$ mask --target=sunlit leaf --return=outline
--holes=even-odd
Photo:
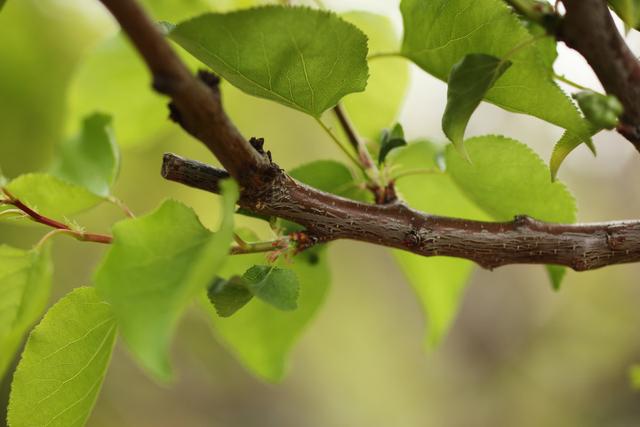
[[[381,130],[391,126],[397,119],[409,85],[409,63],[402,58],[392,57],[369,61],[369,78],[367,84],[366,91],[349,95],[344,98],[344,106],[359,133],[364,137],[371,141],[377,140]],[[352,23],[362,30],[368,37],[368,45],[369,53],[373,55],[399,51],[401,42],[389,17],[363,12],[352,12],[341,15],[344,19]]]
[[[101,300],[93,288],[79,288],[64,297],[50,309],[30,336],[13,379],[8,415],[9,427],[45,426],[58,427],[83,426],[90,414],[99,392],[109,363],[116,336],[116,321],[110,306]]]
[[[32,173],[20,176],[9,182],[6,187],[12,195],[40,214],[60,220],[86,210],[95,206],[105,199],[93,193],[84,188],[62,180],[51,175],[40,173]]]
[[[234,85],[249,94],[269,99],[318,117],[348,93],[363,91],[366,85],[368,73],[366,36],[354,26],[344,21],[334,14],[313,9],[275,6],[268,6],[223,14],[206,14],[178,24],[169,33],[169,37]]]
[[[570,100],[552,80],[549,71],[549,61],[541,59],[531,35],[502,0],[403,0],[401,4],[405,31],[402,53],[427,72],[444,81],[448,80],[452,67],[470,53],[480,53],[500,58],[508,56],[513,65],[500,77],[486,95],[487,100],[507,110],[532,115],[581,135],[587,132],[586,123]]]
[[[471,116],[487,93],[497,80],[511,65],[510,61],[483,54],[468,54],[459,62],[452,67],[448,81],[447,104],[442,120],[443,131],[452,142],[460,153],[464,153],[463,140],[467,124]]]
[[[85,188],[98,196],[108,196],[118,174],[120,157],[118,148],[114,139],[111,127],[111,117],[103,114],[96,113],[84,119],[82,123],[82,129],[78,135],[65,141],[60,147],[60,151],[52,170],[52,174],[64,180]]]
[[[498,221],[510,221],[517,215],[525,214],[544,221],[562,223],[572,223],[576,221],[576,207],[575,200],[565,185],[559,182],[551,182],[549,178],[549,170],[539,156],[526,145],[512,139],[499,136],[482,136],[465,141],[466,148],[473,161],[472,165],[459,157],[450,146],[446,153],[447,171],[465,194],[494,219]],[[553,271],[554,286],[559,286],[560,273],[557,266]]]
[[[423,308],[427,322],[427,332],[425,336],[425,344],[427,348],[432,348],[442,341],[456,316],[473,266],[472,262],[461,259],[442,257],[425,257],[401,251],[394,251],[394,255],[418,297]],[[438,173],[434,174],[419,173],[428,169],[437,167],[436,160],[439,150],[435,145],[424,141],[410,144],[406,147],[400,148],[390,154],[388,163],[398,174],[416,171],[397,180],[396,187],[401,197],[413,208],[438,215],[444,215],[481,220],[485,220],[489,217],[473,204],[447,175]]]
[[[29,328],[34,324],[44,311],[51,289],[52,265],[49,252],[47,245],[39,250],[25,251],[0,244],[0,379],[4,375]]]
[[[276,266],[292,270],[298,278],[299,288],[298,308],[293,311],[283,311],[257,298],[253,298],[249,303],[230,317],[222,318],[215,311],[214,307],[207,301],[206,305],[210,310],[213,327],[219,337],[247,368],[259,376],[270,381],[278,381],[282,379],[286,371],[288,355],[300,335],[311,320],[323,302],[328,290],[330,278],[326,251],[315,249],[295,256],[291,264],[284,261],[277,262]],[[228,257],[220,274],[224,278],[241,274],[253,265],[265,263],[265,254],[247,254]]]
[[[231,181],[226,181],[222,221],[219,232],[212,233],[202,226],[193,210],[175,201],[167,201],[158,210],[146,216],[120,222],[113,227],[114,242],[95,277],[96,286],[103,297],[112,304],[120,326],[123,338],[142,365],[160,380],[168,381],[171,377],[168,349],[178,321],[188,304],[213,281],[229,249],[233,231],[233,212],[238,189]]]

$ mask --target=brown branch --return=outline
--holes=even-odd
[[[492,269],[506,264],[553,264],[564,265],[580,271],[616,264],[640,261],[640,221],[566,225],[541,222],[526,216],[518,216],[511,222],[500,223],[475,221],[435,216],[414,210],[400,203],[388,205],[371,205],[349,200],[311,188],[283,174],[278,178],[277,190],[265,198],[256,199],[249,188],[242,192],[239,204],[244,208],[263,215],[281,217],[305,226],[312,242],[324,242],[339,239],[351,239],[400,249],[426,256],[442,255],[469,259],[486,268]],[[172,154],[165,154],[162,171],[165,178],[210,192],[217,192],[219,179],[226,177],[223,171],[193,160],[188,160]]]
[[[596,74],[608,94],[614,95],[620,100],[624,107],[618,131],[630,141],[640,152],[640,63],[628,47],[615,25],[605,0],[563,0],[566,9],[566,13],[558,29],[557,37],[569,46],[579,52],[587,61]]]
[[[189,132],[208,146],[232,176],[241,182],[242,188],[239,204],[247,210],[263,216],[276,216],[295,222],[307,228],[296,240],[297,249],[303,249],[316,243],[340,239],[351,239],[401,249],[425,256],[442,255],[469,259],[488,269],[515,263],[537,263],[565,265],[578,270],[587,270],[614,264],[640,261],[640,221],[597,224],[568,225],[544,223],[525,216],[517,217],[513,222],[493,223],[435,216],[413,210],[401,203],[369,205],[325,193],[296,181],[278,168],[262,150],[261,143],[254,147],[241,137],[222,109],[215,81],[208,75],[203,76],[208,85],[190,75],[158,31],[134,0],[101,0],[111,11],[139,50],[153,74],[155,88],[172,97],[172,116]],[[227,176],[224,171],[213,169],[200,163],[166,154],[162,174],[169,179],[209,191],[217,191],[217,181]]]

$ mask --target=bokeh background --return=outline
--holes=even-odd
[[[542,267],[517,266],[474,272],[459,314],[449,335],[438,348],[426,352],[423,345],[424,319],[417,301],[387,249],[351,242],[338,242],[331,247],[332,287],[328,299],[294,350],[288,376],[281,384],[267,384],[253,377],[215,340],[201,314],[191,311],[182,322],[172,351],[178,377],[172,386],[160,386],[145,376],[119,344],[89,427],[337,426],[640,426],[640,394],[630,388],[628,367],[640,361],[640,266],[624,265],[586,273],[569,273],[560,292],[552,292]],[[105,109],[127,95],[127,74],[143,71],[135,56],[114,56],[87,71],[86,63],[118,30],[96,0],[9,0],[0,16],[0,166],[7,177],[46,168],[60,139],[78,127],[76,111],[88,102],[96,109]],[[209,162],[216,162],[204,148],[167,122],[164,101],[158,96],[156,106],[142,116],[130,117],[136,110],[116,112],[115,127],[123,147],[122,172],[115,193],[137,213],[149,212],[165,197],[174,197],[194,207],[207,225],[216,225],[215,197],[163,181],[159,174],[161,157],[165,150]],[[609,132],[595,138],[599,155],[594,157],[582,146],[568,158],[559,174],[577,197],[581,222],[640,217],[640,155],[618,135]],[[262,136],[285,170],[315,159],[344,159],[313,120],[270,102],[251,98],[227,86],[223,90],[228,111],[245,136]],[[410,87],[398,117],[410,138],[444,139],[439,126],[446,99],[446,85],[412,67]],[[467,135],[500,133],[528,143],[546,160],[562,130],[532,118],[513,114],[484,103],[471,120]],[[60,238],[54,244],[56,270],[52,302],[71,289],[87,283],[105,248]],[[337,0],[324,2],[337,10],[365,9],[386,15],[401,34],[397,0]],[[600,88],[592,72],[578,55],[561,46],[556,70],[591,88]],[[0,242],[28,248],[43,235],[40,228],[0,224]],[[104,231],[123,216],[116,208],[106,205],[80,216],[78,221],[91,230]],[[211,0],[213,9],[225,10],[243,1]],[[9,379],[3,380],[0,413],[6,407]],[[630,46],[640,53],[640,37],[630,35]],[[78,78],[89,79],[82,89],[91,94],[76,93]],[[156,0],[174,6],[182,0]]]

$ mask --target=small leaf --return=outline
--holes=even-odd
[[[452,67],[448,81],[447,104],[442,120],[442,125],[444,132],[454,145],[458,151],[466,156],[463,145],[463,141],[466,127],[471,116],[489,90],[511,65],[511,61],[504,61],[495,57],[483,54],[468,54],[459,62]]]
[[[637,29],[640,23],[640,0],[608,0],[609,5],[614,11],[625,23],[628,28],[635,28]]]
[[[76,136],[67,140],[62,144],[57,160],[52,169],[52,174],[68,182],[85,188],[96,195],[105,197],[110,194],[111,187],[115,181],[119,171],[119,151],[114,139],[111,127],[111,116],[95,113],[83,120],[81,132]]]
[[[566,130],[554,147],[551,157],[549,166],[552,180],[555,180],[560,167],[564,160],[572,151],[584,142],[595,155],[595,146],[590,138],[601,130],[592,128],[591,135],[587,138],[576,135]]]
[[[293,270],[300,284],[299,289],[298,308],[293,311],[282,311],[258,298],[254,298],[244,307],[229,318],[221,318],[207,301],[206,305],[211,311],[211,320],[217,336],[222,340],[247,368],[264,379],[271,381],[280,381],[285,373],[288,355],[301,333],[309,323],[325,299],[329,285],[330,277],[325,250],[311,249],[295,256],[292,263],[278,262],[278,266]],[[219,274],[224,278],[239,274],[256,264],[264,262],[264,254],[247,254],[228,257],[223,268]]]
[[[393,150],[400,147],[408,145],[404,137],[404,132],[402,127],[398,122],[391,131],[384,130],[382,134],[381,144],[380,149],[378,156],[378,164],[382,164],[385,160],[388,154]]]
[[[227,280],[220,278],[216,278],[213,284],[208,290],[208,296],[209,300],[214,306],[219,317],[229,317],[247,304],[254,297],[249,289],[245,280],[239,276],[234,276]]]
[[[24,251],[0,244],[0,379],[4,375],[29,328],[35,323],[44,311],[51,290],[52,266],[49,248],[45,245],[41,250]]]
[[[631,384],[632,388],[640,390],[640,365],[636,365],[631,367],[630,372]]]
[[[44,426],[56,427],[83,426],[90,414],[100,390],[111,356],[116,336],[116,321],[110,306],[101,300],[93,288],[78,288],[57,302],[48,312],[30,336],[14,376],[8,412],[8,423],[10,427]]]
[[[155,212],[144,217],[122,221],[113,227],[114,242],[95,277],[96,287],[104,298],[111,303],[118,320],[124,340],[141,364],[160,380],[168,381],[171,377],[168,349],[178,321],[188,304],[212,282],[228,252],[233,232],[233,213],[238,187],[230,181],[224,181],[223,186],[223,217],[220,229],[215,235],[202,226],[193,210],[175,201],[167,201]]]
[[[350,93],[364,91],[368,77],[366,36],[358,29],[332,13],[300,7],[267,6],[224,14],[205,14],[179,24],[170,32],[169,37],[232,84],[248,94],[272,100],[316,117],[335,105],[344,96]]]
[[[552,288],[556,291],[560,289],[563,280],[565,276],[567,271],[564,267],[556,265],[547,265],[546,267],[548,275],[552,285]]]
[[[395,257],[408,281],[416,293],[424,310],[427,323],[427,332],[425,336],[425,347],[432,349],[441,342],[451,326],[459,309],[469,277],[475,266],[472,262],[462,259],[443,257],[425,257],[402,251],[393,251]],[[437,215],[452,216],[486,221],[489,217],[471,202],[465,194],[460,190],[447,174],[435,174],[423,175],[417,174],[404,176],[396,181],[396,188],[402,199],[414,208]],[[436,157],[440,155],[440,149],[435,145],[425,141],[419,141],[398,149],[391,153],[387,161],[391,168],[398,173],[414,170],[437,167]]]
[[[291,270],[272,266],[260,265],[256,265],[247,270],[244,274],[243,277],[249,289],[255,296],[281,310],[288,311],[296,309],[299,290],[299,284],[295,273]]]
[[[612,129],[616,127],[618,123],[618,118],[623,112],[624,108],[618,99],[613,95],[605,95],[590,91],[582,91],[573,95],[585,116],[592,124],[595,129]]]
[[[451,147],[446,151],[447,171],[468,197],[497,221],[510,221],[517,215],[526,214],[543,221],[562,223],[572,223],[576,221],[576,208],[575,199],[563,183],[549,181],[549,170],[540,157],[527,146],[515,140],[498,136],[484,136],[467,140],[465,144],[474,164],[470,164],[453,153]],[[554,281],[554,286],[558,288],[561,277],[560,267],[553,267],[550,276]]]
[[[32,173],[19,176],[10,182],[6,186],[13,196],[19,199],[33,210],[45,216],[61,220],[68,216],[84,211],[95,206],[105,199],[90,192],[84,188],[62,180],[51,175],[40,173]]]

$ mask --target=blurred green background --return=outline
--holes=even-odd
[[[251,375],[213,338],[202,314],[194,310],[183,321],[172,353],[179,379],[171,386],[159,386],[146,377],[131,360],[122,346],[118,346],[89,426],[155,427],[190,426],[635,426],[640,425],[640,395],[630,389],[628,367],[640,361],[640,265],[618,266],[587,273],[569,273],[560,293],[552,292],[542,268],[522,266],[501,268],[493,272],[476,270],[451,333],[439,348],[426,353],[423,347],[424,320],[417,301],[386,249],[352,242],[337,242],[330,251],[333,280],[328,300],[294,351],[289,374],[282,384],[265,384]],[[169,151],[215,164],[211,154],[166,120],[165,100],[150,92],[147,74],[134,54],[114,37],[118,30],[96,0],[9,0],[0,14],[0,169],[9,177],[47,167],[60,139],[77,129],[79,115],[97,109],[115,114],[115,131],[123,148],[122,171],[115,193],[139,214],[152,210],[163,198],[174,197],[195,208],[206,225],[215,226],[216,197],[164,181],[159,175],[162,153]],[[567,160],[560,175],[577,197],[581,222],[640,217],[640,156],[615,133],[596,139],[600,155],[594,159],[583,146]],[[223,93],[227,110],[245,136],[260,136],[285,170],[315,159],[345,159],[311,118],[270,102],[253,99],[226,85]],[[445,85],[417,70],[411,70],[412,82],[399,117],[409,136],[443,139],[439,124],[446,97]],[[512,114],[484,104],[470,122],[469,134],[501,133],[530,144],[547,160],[560,130],[535,119]],[[71,289],[87,283],[105,248],[60,238],[53,243],[56,268],[52,302]],[[177,20],[189,16],[175,11],[224,10],[243,1],[149,0],[159,19]],[[0,242],[27,249],[44,234],[42,228],[0,224]],[[396,1],[337,1],[325,3],[343,10],[366,9],[387,15],[400,33],[400,21]],[[562,48],[557,70],[597,89],[597,82],[580,57]],[[115,207],[104,205],[77,218],[88,229],[105,232],[123,216]],[[6,378],[0,392],[0,413],[5,409],[9,384]],[[639,42],[634,34],[629,41],[635,50]],[[244,218],[244,224],[265,227]]]

